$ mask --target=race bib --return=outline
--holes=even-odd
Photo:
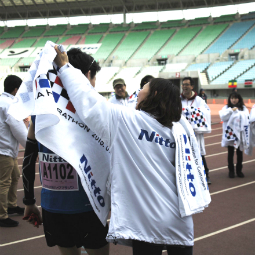
[[[42,187],[49,190],[60,191],[77,191],[79,190],[78,181],[78,176],[76,170],[67,162],[62,158],[55,154],[52,154],[39,152],[40,171],[41,177]]]

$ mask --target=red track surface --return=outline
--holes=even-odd
[[[207,155],[206,158],[210,173],[212,184],[209,188],[212,197],[212,201],[208,208],[202,213],[194,215],[195,236],[194,255],[255,255],[255,183],[255,158],[244,155],[244,164],[243,171],[245,175],[244,179],[239,178],[229,179],[227,165],[227,149],[220,146],[221,138],[221,124],[214,124],[212,133],[205,136],[206,148]],[[0,255],[46,255],[59,254],[57,247],[51,248],[47,247],[43,234],[42,226],[38,229],[22,220],[22,216],[11,216],[11,218],[19,221],[20,225],[15,228],[0,228]],[[110,244],[110,255],[132,255],[132,249],[123,246]],[[218,111],[223,105],[210,105],[212,112],[212,122],[219,122]],[[22,188],[22,181],[20,178],[18,189],[18,203],[21,207],[23,194]],[[40,205],[40,195],[41,187],[35,189],[35,195],[37,199],[37,204]],[[41,186],[38,173],[36,176],[35,187]],[[21,165],[23,153],[20,153],[19,165]],[[168,254],[164,251],[163,254]]]

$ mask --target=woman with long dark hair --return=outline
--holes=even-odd
[[[246,120],[249,115],[249,110],[245,107],[242,96],[236,92],[232,92],[229,96],[227,105],[223,107],[223,109],[219,112],[221,120],[223,121],[223,130],[222,143],[222,147],[228,147],[228,160],[229,178],[235,178],[234,164],[233,159],[234,161],[234,151],[237,141],[237,136],[240,137],[240,128],[234,130],[229,124],[230,118],[235,114],[240,113]],[[238,177],[243,178],[244,176],[242,170],[243,164],[242,166],[243,156],[243,148],[242,139],[238,139],[240,140],[240,145],[236,148],[237,160],[236,169],[236,173]]]
[[[153,79],[145,85],[138,95],[137,110],[110,104],[91,87],[88,81],[79,71],[68,64],[68,58],[55,47],[58,54],[54,62],[60,67],[59,76],[68,93],[69,97],[82,120],[110,147],[111,155],[111,172],[109,177],[111,197],[111,218],[107,241],[132,246],[134,255],[156,255],[161,254],[164,247],[168,250],[168,254],[192,255],[194,240],[192,213],[183,216],[180,206],[180,196],[185,195],[178,192],[178,187],[186,186],[191,194],[189,199],[195,199],[200,190],[208,191],[205,185],[200,189],[201,182],[206,184],[205,176],[198,180],[199,185],[196,186],[195,166],[191,147],[184,147],[189,143],[188,134],[184,128],[186,120],[181,125],[181,116],[182,108],[179,89],[169,80],[159,78]],[[186,160],[176,162],[180,150],[183,157],[185,152],[191,155],[185,158],[189,163],[182,164]],[[176,170],[184,166],[186,170],[177,175]],[[177,138],[184,146],[177,150]],[[176,139],[176,126],[180,127],[181,131]],[[198,150],[196,139],[192,137],[195,146]],[[187,181],[182,182],[181,176]],[[201,157],[199,163],[202,167]],[[194,206],[191,202],[190,207]]]

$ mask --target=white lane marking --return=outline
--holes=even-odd
[[[229,152],[226,152],[228,151],[224,152],[208,155],[205,155],[206,158],[215,156],[225,154]]]
[[[228,168],[229,167],[225,166],[223,167],[222,167],[210,170],[209,172],[211,173],[211,172],[220,170]],[[255,161],[255,159],[253,160],[245,161],[241,164],[245,164],[250,163]],[[235,164],[234,164],[235,166],[237,165]]]
[[[219,128],[212,129],[212,131],[219,130],[223,128],[221,127]]]
[[[2,244],[0,244],[0,247],[6,246],[19,243],[32,240],[44,237],[44,235],[41,235],[37,236],[30,238],[23,239],[16,241],[8,243]]]
[[[33,188],[35,189],[43,187],[41,186],[37,186],[35,187]],[[25,189],[19,189],[16,191],[23,191]]]
[[[194,239],[194,242],[210,237],[221,233],[227,231],[238,227],[252,222],[255,221],[255,218],[252,218],[252,219],[242,222],[238,224],[233,225],[229,227],[219,230],[203,236],[199,237]],[[163,252],[167,252],[167,250],[163,250]]]
[[[221,142],[217,142],[219,143],[214,143],[205,145],[205,147],[210,146],[221,144]]]
[[[222,134],[216,134],[218,135],[207,136],[203,138],[205,139],[213,137],[222,136]]]
[[[248,185],[255,184],[255,181],[254,181],[247,183],[233,187],[226,189],[211,193],[210,194],[211,196],[217,194],[221,193],[235,189],[243,187]]]

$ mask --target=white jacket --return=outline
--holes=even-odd
[[[0,154],[3,155],[9,156],[15,159],[18,155],[19,143],[24,147],[25,147],[27,138],[27,130],[25,125],[23,121],[18,121],[12,117],[12,116],[7,113],[10,106],[13,102],[14,96],[8,93],[4,92],[1,96],[0,99]]]
[[[109,99],[109,103],[110,102],[114,104],[126,106],[128,106],[128,98],[122,99],[124,98],[118,99],[117,100],[116,95],[114,95]]]
[[[221,146],[223,147],[234,146],[235,141],[227,141],[225,138],[225,131],[227,128],[227,124],[229,120],[233,113],[233,112],[232,108],[225,105],[219,112],[220,117],[223,122],[223,128],[222,139]],[[244,106],[243,110],[245,113],[245,114],[249,115],[249,113],[248,109]]]
[[[70,67],[65,69],[59,76],[67,91],[69,96],[81,119],[89,126],[110,146],[111,154],[111,171],[110,175],[111,189],[111,218],[107,240],[111,242],[116,242],[127,245],[132,245],[132,240],[139,240],[159,244],[192,246],[194,242],[193,223],[192,216],[181,218],[179,208],[176,184],[175,155],[175,141],[171,129],[164,127],[152,117],[143,111],[139,111],[126,107],[118,107],[105,101],[99,94],[88,86],[84,86],[86,83],[85,76],[78,70]],[[77,106],[83,104],[83,108]]]

